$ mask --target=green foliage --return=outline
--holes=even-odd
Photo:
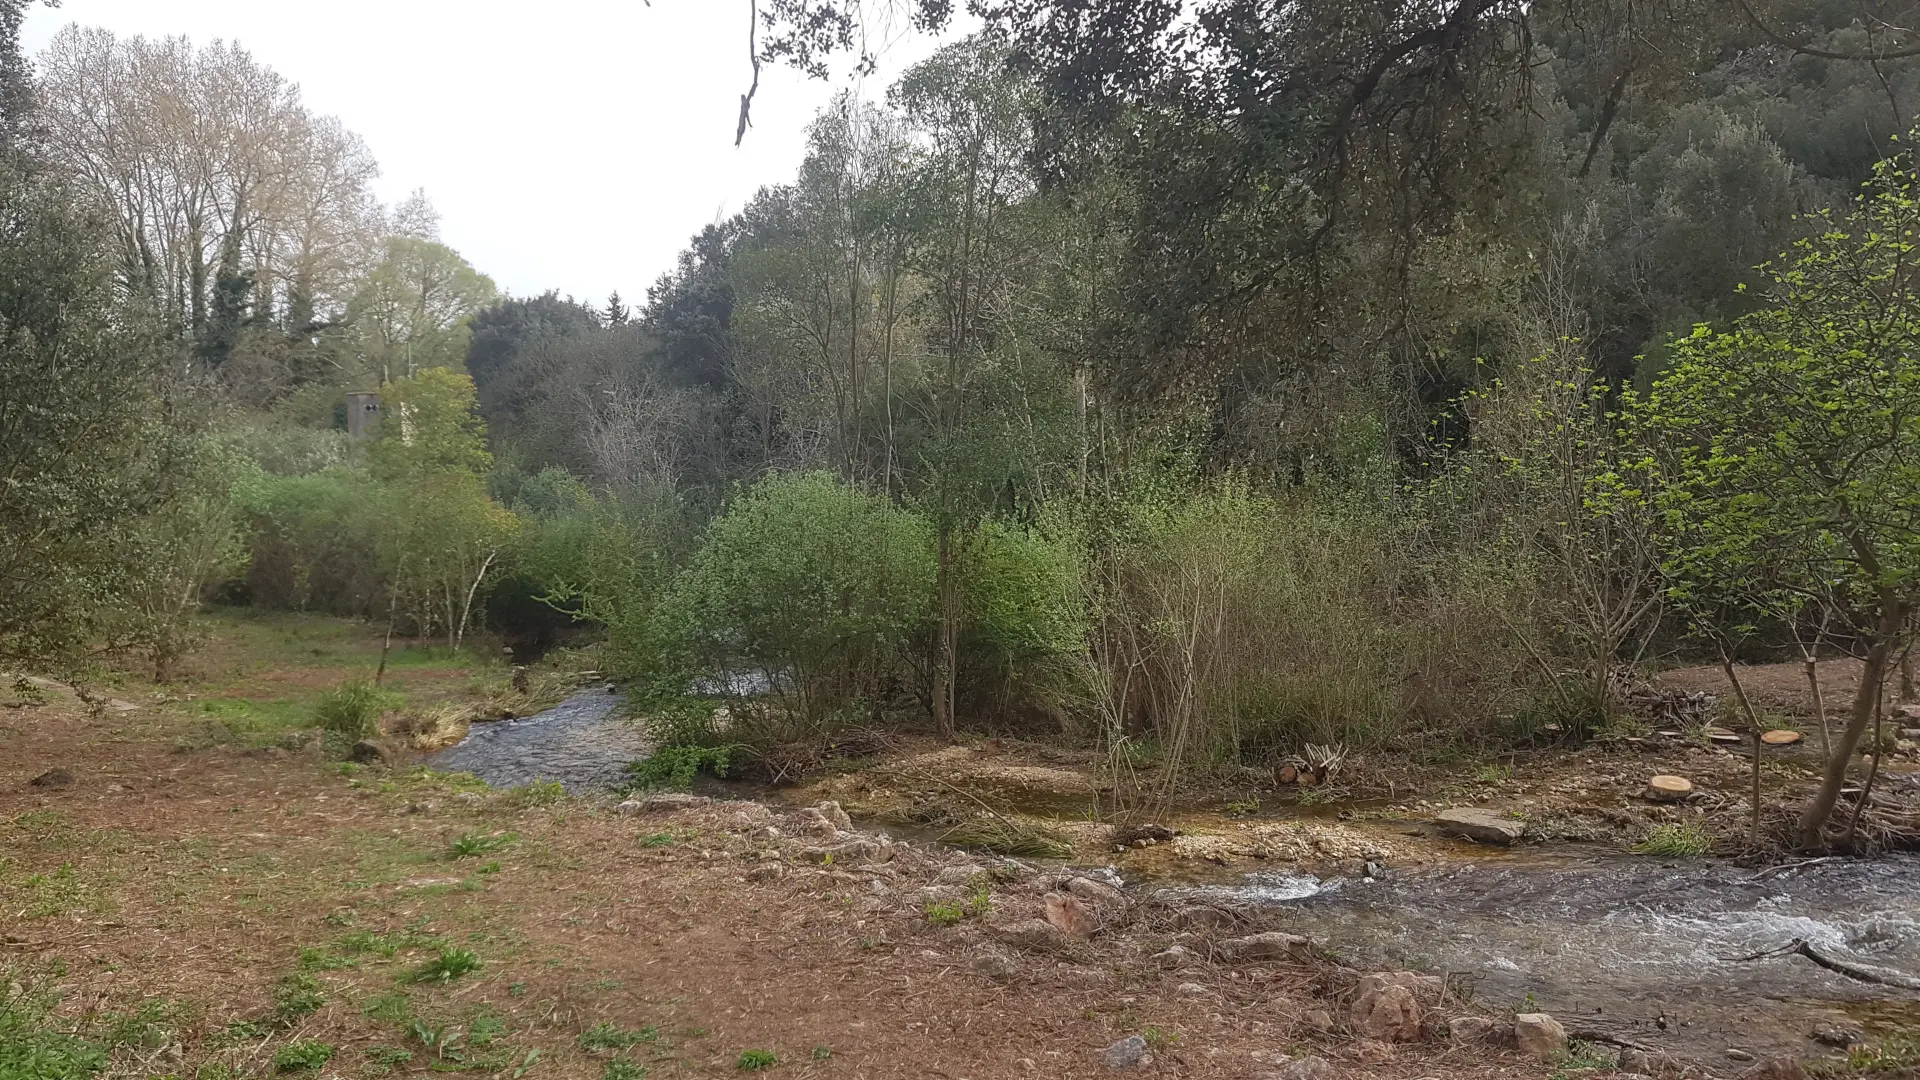
[[[273,1061],[276,1073],[304,1072],[318,1072],[334,1057],[335,1050],[332,1045],[318,1039],[303,1039],[288,1044],[276,1050]]]
[[[611,1060],[606,1063],[601,1076],[601,1080],[643,1080],[649,1071],[646,1067],[630,1062],[619,1060]]]
[[[275,987],[275,1019],[284,1024],[290,1024],[319,1010],[326,1003],[326,998],[318,981],[312,975],[302,971],[283,977]]]
[[[482,963],[474,951],[458,948],[442,948],[437,957],[414,968],[405,975],[405,980],[414,983],[447,984],[482,967]]]
[[[378,734],[378,721],[383,712],[395,706],[396,698],[366,680],[355,679],[327,692],[314,708],[314,722],[323,729],[354,739],[368,738]]]
[[[834,705],[877,696],[899,648],[920,628],[931,611],[934,567],[931,532],[925,522],[884,499],[845,485],[828,473],[775,474],[739,494],[711,528],[666,600],[674,636],[702,670],[724,672],[743,666],[766,673],[809,719],[819,719]]]
[[[699,770],[706,769],[719,778],[726,776],[734,748],[728,746],[712,747],[684,744],[671,744],[662,746],[646,759],[634,762],[628,766],[629,788],[639,790],[689,791]]]
[[[509,796],[517,805],[527,808],[539,808],[553,806],[565,801],[567,794],[564,784],[558,781],[538,779],[510,789]]]
[[[87,1080],[100,1074],[108,1064],[109,1046],[62,1030],[55,1023],[52,998],[14,984],[0,988],[0,1036],[0,1080]]]
[[[1697,858],[1711,854],[1713,842],[1699,824],[1691,823],[1657,825],[1643,840],[1632,847],[1633,853],[1647,856],[1685,858]]]
[[[771,1068],[778,1063],[778,1057],[773,1051],[761,1049],[748,1049],[741,1052],[736,1062],[736,1067],[741,1071],[759,1071]]]

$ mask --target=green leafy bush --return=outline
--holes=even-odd
[[[690,788],[699,771],[705,768],[720,777],[726,777],[733,749],[727,746],[711,747],[683,744],[662,746],[646,759],[632,763],[628,768],[630,789],[684,791]]]
[[[846,485],[829,473],[774,474],[738,496],[717,520],[664,601],[672,636],[702,672],[723,673],[745,669],[763,672],[793,712],[817,722],[838,705],[875,699],[894,670],[900,648],[925,624],[932,611],[935,571],[932,530],[923,519],[885,499]]]

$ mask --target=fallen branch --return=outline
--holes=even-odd
[[[1750,881],[1761,881],[1796,872],[1803,869],[1835,860],[1838,856],[1823,856],[1767,868],[1760,871],[1751,877]]]
[[[1801,955],[1821,967],[1847,978],[1866,983],[1920,991],[1920,978],[1883,968],[1849,963],[1821,954],[1804,939],[1796,938],[1786,945],[1741,957],[1722,958],[1732,962],[1743,962],[1788,955]]]

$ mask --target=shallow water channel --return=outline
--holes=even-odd
[[[1324,943],[1360,966],[1407,967],[1466,976],[1479,1000],[1503,1006],[1533,1005],[1586,1026],[1653,1046],[1698,1054],[1806,1052],[1814,1023],[1849,1018],[1874,1028],[1920,1021],[1912,992],[1851,981],[1796,956],[1741,963],[1731,960],[1804,938],[1828,956],[1911,973],[1920,972],[1920,858],[1826,862],[1779,874],[1710,861],[1674,862],[1551,849],[1498,854],[1402,873],[1389,869],[1376,879],[1327,881],[1291,874],[1254,874],[1216,884],[1166,887],[1175,896],[1252,903],[1285,910],[1284,926]]]
[[[1211,871],[1198,881],[1137,883],[1172,898],[1271,906],[1287,929],[1312,937],[1359,966],[1404,967],[1454,975],[1483,1001],[1496,1006],[1534,1006],[1586,1027],[1662,1049],[1710,1058],[1730,1049],[1759,1055],[1809,1052],[1808,1032],[1816,1022],[1849,1019],[1883,1031],[1889,1024],[1920,1024],[1920,1003],[1912,992],[1851,981],[1795,956],[1740,963],[1730,960],[1804,938],[1825,954],[1854,962],[1920,975],[1920,858],[1908,856],[1872,861],[1838,860],[1764,872],[1709,860],[1665,862],[1568,846],[1507,851],[1441,841],[1440,856],[1414,869],[1387,868],[1374,878],[1324,880],[1300,874]],[[436,769],[470,771],[497,787],[554,779],[576,793],[614,787],[628,762],[650,751],[641,729],[618,715],[616,694],[599,689],[577,694],[550,711],[523,719],[475,725],[465,741],[428,759]]]

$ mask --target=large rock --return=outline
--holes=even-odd
[[[1103,1053],[1103,1063],[1110,1069],[1124,1069],[1136,1067],[1142,1064],[1147,1057],[1148,1045],[1144,1037],[1139,1035],[1131,1035],[1109,1046]]]
[[[1356,997],[1387,986],[1401,986],[1412,992],[1418,1000],[1424,1003],[1437,1003],[1443,995],[1445,988],[1445,980],[1439,976],[1425,975],[1410,971],[1368,973],[1362,976],[1356,985],[1355,991]]]
[[[1495,1041],[1496,1026],[1494,1021],[1488,1018],[1479,1016],[1459,1016],[1448,1021],[1448,1036],[1451,1043],[1456,1046],[1467,1046],[1489,1043]]]
[[[1195,905],[1180,909],[1175,913],[1174,922],[1179,928],[1190,930],[1218,930],[1234,925],[1236,921],[1232,914],[1219,908],[1201,905]]]
[[[997,927],[993,932],[1004,944],[1027,950],[1043,950],[1059,948],[1065,944],[1068,939],[1053,925],[1045,919],[1027,919]]]
[[[387,752],[381,744],[372,740],[363,739],[354,743],[349,752],[348,757],[351,762],[362,764],[375,764],[385,761],[387,757]]]
[[[1542,1013],[1529,1013],[1516,1016],[1514,1029],[1515,1045],[1524,1054],[1542,1061],[1557,1061],[1567,1052],[1568,1036],[1563,1026],[1550,1015]]]
[[[1334,1066],[1323,1058],[1308,1056],[1286,1061],[1271,1072],[1262,1075],[1260,1080],[1331,1080],[1337,1074]]]
[[[1403,985],[1373,985],[1357,997],[1351,1007],[1349,1019],[1353,1032],[1357,1037],[1385,1042],[1416,1042],[1420,1035],[1423,1012],[1413,992]]]
[[[1104,918],[1111,918],[1125,911],[1128,903],[1125,897],[1118,889],[1086,877],[1075,877],[1067,882],[1067,891],[1091,905]]]
[[[1433,823],[1444,832],[1480,843],[1509,846],[1523,835],[1524,828],[1521,823],[1490,811],[1473,808],[1450,808],[1436,815]]]
[[[1070,894],[1053,892],[1044,897],[1046,921],[1063,934],[1071,938],[1084,939],[1090,937],[1098,928],[1099,922],[1091,908],[1082,900]]]
[[[814,808],[833,826],[836,831],[851,831],[853,827],[851,819],[839,802],[829,800],[819,804]]]
[[[809,807],[796,812],[789,818],[789,826],[797,835],[810,836],[818,838],[830,838],[836,836],[841,830],[833,820],[819,807]]]
[[[1243,937],[1220,941],[1215,947],[1217,953],[1225,960],[1236,962],[1255,962],[1290,959],[1307,959],[1312,953],[1312,943],[1308,938],[1277,931],[1270,931]]]

